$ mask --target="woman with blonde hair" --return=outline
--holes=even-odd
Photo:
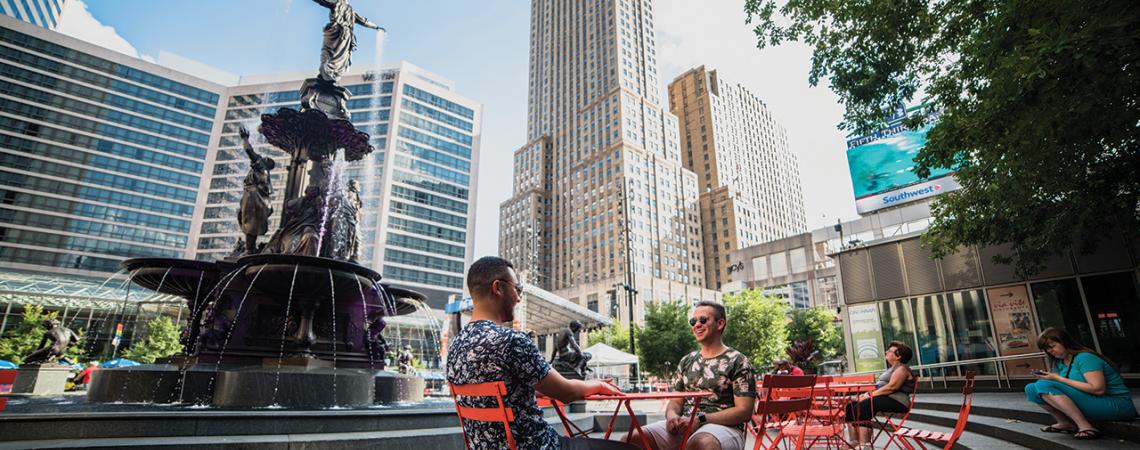
[[[1025,390],[1028,401],[1038,404],[1057,420],[1055,424],[1040,428],[1044,432],[1075,433],[1075,439],[1097,439],[1102,436],[1090,421],[1128,420],[1136,417],[1137,413],[1128,389],[1117,371],[1107,359],[1093,350],[1079,343],[1063,330],[1050,327],[1042,332],[1037,343],[1038,347],[1045,352],[1052,371],[1034,371],[1039,380],[1026,386]]]

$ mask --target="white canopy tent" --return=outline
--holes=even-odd
[[[634,365],[639,367],[639,361],[636,355],[624,352],[604,343],[598,343],[582,350],[593,355],[588,365],[594,371],[593,376],[596,378],[605,378],[612,377],[616,379],[628,379],[630,376],[629,366]]]

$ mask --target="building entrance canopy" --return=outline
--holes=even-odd
[[[519,328],[533,331],[538,335],[545,335],[552,334],[564,328],[573,320],[578,320],[587,329],[610,325],[612,320],[600,314],[590,310],[552,293],[532,286],[524,286],[523,301],[516,308],[516,315]],[[445,308],[445,312],[449,314],[464,313],[470,312],[473,308],[471,297],[467,297],[460,300],[448,303]]]

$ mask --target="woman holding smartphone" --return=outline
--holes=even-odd
[[[1025,390],[1028,400],[1039,405],[1057,420],[1055,424],[1040,428],[1044,432],[1075,433],[1075,439],[1097,439],[1102,436],[1090,421],[1128,420],[1136,417],[1137,413],[1129,391],[1116,369],[1106,358],[1076,341],[1065,331],[1050,327],[1040,334],[1037,344],[1046,354],[1053,372],[1039,371],[1033,373],[1039,380],[1026,386]]]

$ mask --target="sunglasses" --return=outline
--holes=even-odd
[[[498,281],[506,283],[511,284],[515,287],[514,288],[518,295],[523,295],[523,290],[524,286],[522,282],[514,283],[510,282],[512,281],[507,280],[499,279],[501,280],[496,280]]]
[[[698,322],[703,325],[707,323],[710,319],[708,316],[701,316],[697,318],[690,318],[689,321],[691,327],[696,325]]]

